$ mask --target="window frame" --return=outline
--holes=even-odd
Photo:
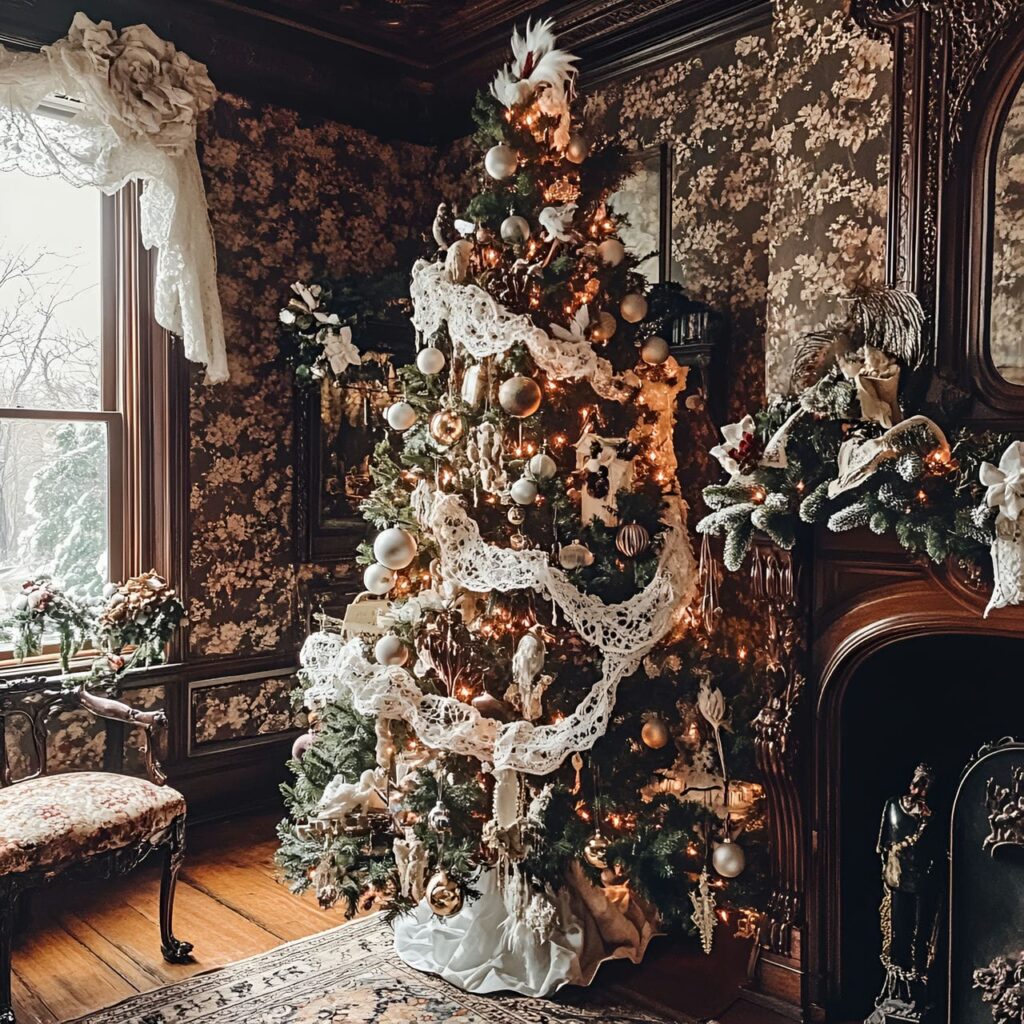
[[[177,339],[156,323],[153,313],[154,255],[142,246],[139,201],[142,183],[129,182],[115,195],[101,197],[101,253],[100,402],[97,410],[28,409],[0,407],[0,418],[60,422],[97,422],[105,424],[107,439],[107,485],[108,577],[116,582],[153,568],[167,578],[183,600],[185,554],[184,501],[187,494],[187,439],[188,375]],[[19,667],[35,672],[59,672],[55,646],[47,646],[39,656],[18,663],[10,650],[0,650],[0,670],[6,675],[17,674]],[[168,660],[179,660],[186,643],[181,629],[168,649]],[[87,660],[90,653],[81,651],[75,661]]]

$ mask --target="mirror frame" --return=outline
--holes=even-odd
[[[1024,425],[1024,386],[1012,384],[998,373],[988,350],[995,154],[1006,113],[1024,74],[1024,0],[852,0],[851,14],[870,33],[891,37],[894,53],[894,71],[887,258],[887,283],[915,290],[924,307],[926,360],[932,371],[927,398],[974,423],[1007,427]]]

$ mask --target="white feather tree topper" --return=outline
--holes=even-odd
[[[570,123],[569,105],[573,96],[577,56],[555,47],[554,20],[548,17],[535,23],[528,19],[523,35],[516,29],[513,33],[511,43],[514,60],[499,70],[490,88],[492,94],[506,109],[527,103],[535,97],[539,107],[545,115],[558,118],[559,122],[553,137],[554,146],[561,151],[568,144]]]

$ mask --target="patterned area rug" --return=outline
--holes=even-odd
[[[81,1019],[75,1024],[442,1024],[670,1024],[667,1018],[625,1004],[600,988],[573,989],[548,1000],[506,996],[479,996],[465,993],[440,979],[414,971],[393,953],[391,929],[377,916],[287,944],[260,955],[127,1000]]]

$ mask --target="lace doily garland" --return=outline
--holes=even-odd
[[[504,353],[517,344],[524,345],[537,365],[554,379],[588,379],[598,395],[619,402],[628,400],[641,384],[632,372],[617,377],[608,361],[597,356],[591,343],[587,341],[572,342],[553,338],[533,322],[529,316],[510,312],[485,291],[476,285],[453,283],[447,275],[443,264],[420,260],[414,265],[410,292],[415,308],[412,321],[417,330],[429,336],[446,323],[453,343],[462,347],[477,360]]]
[[[161,326],[182,338],[185,356],[206,365],[210,383],[228,378],[221,307],[217,289],[215,247],[195,144],[196,116],[211,105],[216,95],[203,67],[141,25],[116,33],[107,22],[93,23],[83,14],[76,15],[67,37],[36,53],[11,52],[0,45],[0,171],[17,170],[36,177],[57,176],[77,187],[92,186],[110,196],[132,181],[146,182],[140,198],[142,242],[157,251],[154,291],[154,317]]]

